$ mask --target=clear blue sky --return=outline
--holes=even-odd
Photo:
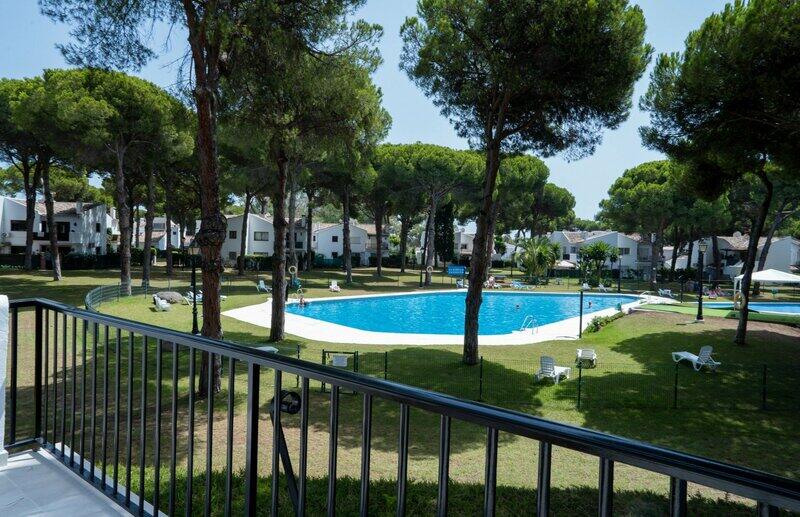
[[[397,143],[421,141],[465,149],[467,143],[456,136],[450,124],[398,68],[401,45],[399,29],[405,17],[415,14],[416,0],[369,0],[359,15],[371,22],[382,24],[385,34],[379,46],[385,62],[375,75],[375,81],[383,89],[385,106],[393,118],[393,124],[388,140]],[[643,149],[636,129],[647,122],[647,116],[634,108],[629,120],[616,131],[606,133],[602,144],[593,156],[570,163],[557,156],[546,160],[551,170],[551,181],[567,188],[575,195],[577,216],[586,218],[592,217],[611,184],[624,170],[641,162],[660,158],[660,154]],[[66,64],[54,44],[68,40],[67,26],[54,24],[41,15],[35,0],[0,0],[0,76],[16,78],[37,75],[44,68],[62,67]],[[643,9],[647,22],[647,41],[659,52],[681,51],[685,36],[700,25],[704,18],[724,6],[724,0],[642,0],[637,2]],[[170,87],[175,83],[179,61],[186,48],[183,32],[174,32],[165,47],[166,30],[160,27],[155,30],[154,39],[162,56],[138,74],[163,87]],[[634,106],[646,88],[648,78],[647,74],[636,84]]]

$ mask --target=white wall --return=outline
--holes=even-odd
[[[312,248],[316,254],[321,254],[327,259],[334,258],[335,253],[337,257],[341,257],[343,250],[343,228],[341,224],[338,224],[313,231]],[[351,223],[350,228],[351,254],[361,254],[363,259],[367,258],[366,248],[369,240],[367,231]]]

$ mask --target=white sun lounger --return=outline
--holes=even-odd
[[[269,293],[271,292],[271,288],[266,285],[263,279],[260,279],[256,287],[258,292],[265,292]]]
[[[535,380],[538,381],[547,378],[549,378],[553,380],[555,384],[559,383],[561,376],[569,380],[571,372],[571,367],[563,367],[555,365],[555,362],[553,358],[548,356],[540,356],[540,369],[535,375]]]
[[[583,367],[596,367],[597,356],[594,349],[577,349],[576,360],[576,365],[579,365]]]
[[[583,283],[582,285],[582,289],[585,290],[591,290],[591,287],[587,284],[589,283]]]
[[[703,367],[707,367],[712,371],[722,364],[711,357],[713,347],[707,345],[700,348],[699,356],[686,351],[676,352],[672,352],[672,358],[676,363],[685,360],[691,363],[696,371],[700,371]]]
[[[601,292],[605,293],[609,291],[609,289],[605,287],[601,282],[598,287],[598,288]]]
[[[331,280],[330,287],[329,285],[329,290],[332,292],[339,292],[342,290],[341,289],[338,285],[338,281],[336,280]]]
[[[658,289],[659,296],[671,298],[674,298],[671,289]]]
[[[156,295],[153,295],[153,298],[156,311],[159,312],[170,311],[171,307],[170,303],[162,299]]]

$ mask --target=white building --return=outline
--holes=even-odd
[[[253,255],[270,256],[274,255],[275,237],[275,229],[271,219],[261,215],[252,213],[248,215],[247,234],[245,238],[245,255]],[[227,216],[227,235],[221,250],[223,259],[232,262],[236,261],[241,251],[243,214]],[[303,220],[298,220],[295,225],[294,240],[287,235],[286,242],[287,254],[293,245],[297,253],[305,253],[306,228]]]
[[[169,232],[166,229],[166,217],[154,217],[153,223],[152,242],[152,246],[161,251],[167,250],[167,240],[169,235],[173,249],[178,249],[181,243],[180,228],[178,224],[174,222],[171,223],[171,228]],[[145,234],[144,230],[145,224],[145,220],[141,219],[139,226],[140,230],[139,241],[139,246],[141,249],[144,245]]]
[[[473,243],[475,235],[476,234],[468,232],[467,228],[459,226],[456,229],[454,233],[454,255],[456,259],[460,259],[471,257],[473,250]]]
[[[321,255],[326,259],[333,259],[341,257],[343,252],[343,223],[315,223],[313,226],[311,250],[317,255]],[[370,238],[368,227],[372,226],[374,232],[374,225],[363,225],[352,223],[350,225],[350,242],[352,255],[359,255],[362,264],[367,264],[371,253],[368,249],[370,242]]]
[[[764,269],[774,269],[786,272],[795,272],[800,264],[800,241],[788,236],[773,238],[767,254]],[[747,251],[750,236],[737,232],[730,236],[717,236],[720,256],[723,268],[723,275],[732,278],[740,274]],[[704,256],[704,264],[706,268],[713,264],[713,255],[711,239],[705,238],[708,248]],[[694,267],[698,266],[699,256],[699,240],[694,242],[690,264]],[[760,259],[767,237],[761,237],[758,244],[756,262]]]
[[[618,260],[614,267],[620,267],[624,269],[633,269],[648,271],[653,267],[651,259],[651,247],[649,242],[642,242],[641,236],[637,234],[627,234],[616,231],[555,231],[548,235],[550,241],[559,244],[561,248],[561,259],[577,264],[579,249],[597,242],[604,242],[618,250]],[[607,266],[611,266],[610,261]]]
[[[85,203],[80,202],[54,202],[54,215],[59,251],[63,253],[105,254],[107,243],[107,228],[106,205],[98,203]],[[0,254],[25,253],[26,235],[26,212],[25,201],[6,197],[0,197]],[[49,250],[50,244],[47,226],[45,203],[37,202],[35,207],[33,252],[37,253]]]

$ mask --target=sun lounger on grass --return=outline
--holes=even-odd
[[[557,385],[562,377],[569,379],[571,372],[571,367],[563,367],[555,365],[555,362],[553,358],[548,356],[541,356],[540,361],[540,369],[535,375],[535,380],[537,381],[548,378],[552,379]]]
[[[721,363],[713,359],[711,355],[714,347],[706,345],[706,346],[701,347],[699,354],[696,355],[686,351],[676,352],[672,352],[672,358],[676,363],[685,360],[690,362],[695,370],[699,371],[704,367],[706,367],[713,371],[714,370],[721,365]]]

